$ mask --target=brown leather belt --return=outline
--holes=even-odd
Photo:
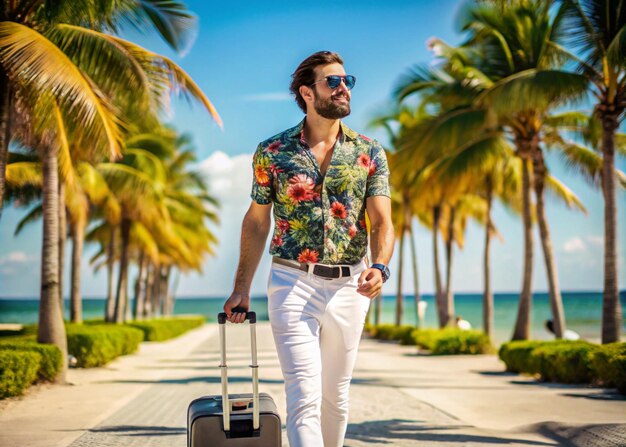
[[[312,274],[328,279],[334,279],[351,276],[351,268],[348,266],[330,266],[319,264],[314,264]],[[306,263],[301,263],[297,261],[284,259],[277,257],[273,257],[273,262],[282,265],[300,270],[308,273],[310,264]]]

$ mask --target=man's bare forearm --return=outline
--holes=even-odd
[[[388,265],[393,252],[395,238],[393,226],[390,220],[385,220],[377,224],[373,224],[370,230],[370,235],[371,243],[370,248],[372,256],[372,263],[376,263]]]
[[[249,212],[243,219],[240,246],[240,257],[235,279],[234,292],[237,293],[249,294],[253,278],[261,258],[270,227],[269,222],[260,222],[251,218]]]

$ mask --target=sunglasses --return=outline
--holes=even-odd
[[[343,81],[347,89],[350,90],[355,86],[356,80],[355,76],[351,75],[339,76],[341,75],[329,75],[324,78],[313,83],[311,86],[320,82],[326,81],[327,86],[332,90],[336,89],[341,83]]]

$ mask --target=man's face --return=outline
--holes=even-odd
[[[315,81],[323,80],[318,82],[312,86],[315,111],[321,116],[327,119],[340,119],[349,115],[351,111],[350,106],[351,92],[346,87],[343,81],[336,89],[330,89],[326,82],[325,77],[331,75],[337,75],[344,76],[345,72],[344,67],[340,64],[335,63],[317,67],[315,70],[316,74]]]

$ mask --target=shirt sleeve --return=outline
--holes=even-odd
[[[384,149],[378,142],[374,142],[370,154],[371,163],[370,172],[367,180],[365,197],[376,196],[385,196],[390,197],[389,176],[390,173],[386,156]]]
[[[268,155],[264,152],[261,143],[257,148],[253,156],[252,164],[253,174],[251,197],[256,203],[265,205],[271,203],[271,184],[272,174],[270,170],[270,161]]]

